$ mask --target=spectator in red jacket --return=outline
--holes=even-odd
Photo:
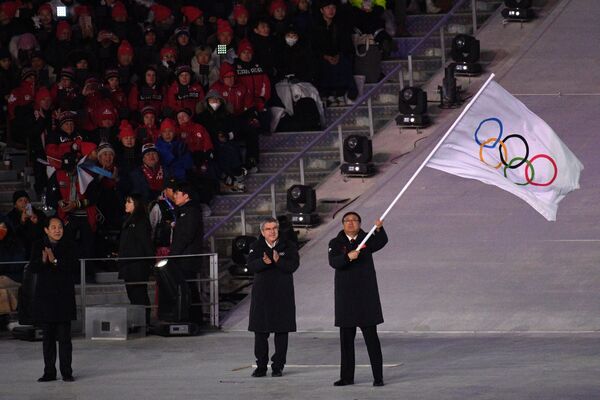
[[[133,85],[129,93],[128,100],[128,105],[131,112],[135,112],[137,118],[141,117],[141,111],[146,107],[151,105],[157,114],[160,114],[162,109],[162,105],[165,99],[165,88],[158,82],[157,69],[153,64],[145,68],[143,76],[143,81],[135,85]]]
[[[83,106],[83,96],[81,96],[80,88],[74,81],[75,77],[73,69],[69,67],[63,68],[59,74],[57,83],[54,84],[51,89],[51,95],[53,99],[54,108],[64,111],[70,110],[71,111],[80,110]]]
[[[221,79],[212,86],[211,91],[214,90],[221,96],[232,106],[234,118],[233,120],[236,139],[245,142],[246,146],[246,168],[251,172],[258,172],[259,138],[260,123],[258,119],[258,115],[254,106],[253,97],[245,85],[237,81],[237,79],[234,68],[231,64],[225,63],[221,67],[220,75]]]
[[[233,66],[227,62],[221,65],[220,74],[220,80],[212,85],[211,90],[216,90],[233,108],[233,114],[236,116],[240,116],[241,114],[254,107],[254,97],[245,85],[240,82],[236,77],[236,73]]]
[[[212,157],[213,145],[208,131],[201,125],[191,120],[192,114],[189,109],[182,109],[177,114],[177,119],[180,137],[187,146],[192,155],[195,167],[203,172],[206,172],[208,166],[208,162]]]
[[[137,128],[135,133],[137,141],[141,144],[150,143],[155,143],[160,136],[160,132],[156,121],[157,113],[153,106],[147,106],[142,109],[141,113],[142,117],[142,124]]]
[[[122,119],[127,118],[128,110],[127,98],[125,90],[122,88],[119,76],[119,71],[116,69],[107,69],[104,76],[105,82],[105,88],[108,90],[110,99],[114,107],[118,110],[118,114]]]
[[[101,86],[101,82],[95,77],[91,77],[86,79],[83,87],[82,94],[85,98],[83,111],[79,123],[81,129],[88,132],[91,132],[97,127],[92,119],[92,115],[103,97],[100,90]]]
[[[245,39],[240,42],[238,49],[238,57],[235,62],[235,68],[237,80],[247,87],[250,92],[253,96],[253,103],[257,113],[257,117],[260,122],[261,132],[269,132],[270,126],[270,113],[267,107],[267,103],[271,97],[271,84],[268,76],[259,64],[253,60],[253,47],[249,40]]]
[[[166,101],[166,107],[170,109],[169,112],[173,115],[178,109],[187,108],[191,110],[194,115],[198,112],[198,107],[202,102],[204,98],[204,92],[201,85],[197,83],[192,83],[192,71],[190,65],[181,65],[175,70],[176,80],[168,89]]]
[[[175,80],[175,72],[177,60],[177,53],[174,48],[169,46],[164,46],[160,51],[160,64],[157,69],[158,76],[158,80],[164,84],[169,85]]]

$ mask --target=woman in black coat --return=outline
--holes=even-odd
[[[146,208],[142,201],[141,196],[137,194],[132,194],[126,197],[125,205],[126,219],[122,227],[120,238],[119,251],[119,257],[150,257],[154,256],[154,252],[152,244],[150,223],[146,212]],[[148,281],[153,260],[151,259],[144,259],[142,260],[125,260],[119,261],[119,278],[123,279],[126,283],[133,282],[143,282]],[[150,306],[150,302],[147,290],[147,284],[126,284],[127,294],[131,304]],[[150,319],[150,308],[146,308],[146,322],[148,323]]]
[[[76,252],[75,245],[63,237],[64,229],[61,219],[54,217],[45,221],[44,230],[46,237],[32,246],[31,257],[29,267],[33,273],[37,274],[37,284],[34,294],[33,307],[34,321],[42,325],[43,333],[44,375],[37,381],[42,382],[56,380],[56,340],[59,344],[59,364],[63,381],[73,381],[71,362],[72,362],[71,321],[76,319],[76,308],[74,282],[73,276],[78,266],[78,262],[75,256]]]
[[[376,221],[377,228],[373,234],[366,243],[364,248],[358,251],[357,247],[366,236],[366,232],[360,229],[361,218],[356,212],[348,212],[342,217],[343,229],[336,237],[329,242],[329,265],[335,269],[335,326],[340,327],[341,351],[341,379],[335,382],[334,386],[341,386],[353,384],[355,363],[354,354],[354,340],[357,326],[361,328],[367,347],[374,377],[374,386],[383,386],[382,369],[382,355],[376,326],[384,322],[378,290],[377,279],[373,261],[372,254],[385,246],[388,240],[386,233],[382,226],[382,221]]]
[[[296,244],[279,237],[278,229],[279,225],[277,219],[269,218],[261,223],[261,234],[256,242],[252,244],[248,260],[248,270],[255,274],[252,292],[249,323],[249,331],[255,332],[255,355],[257,359],[257,368],[251,375],[255,377],[265,376],[268,362],[268,339],[270,332],[275,332],[275,353],[272,358],[272,368],[273,376],[281,376],[286,360],[288,333],[296,331],[295,305],[293,274],[299,267],[299,257]]]

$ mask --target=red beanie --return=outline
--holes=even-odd
[[[220,78],[222,79],[226,77],[231,75],[235,76],[236,74],[233,65],[229,63],[226,62],[221,65],[220,70]]]
[[[223,33],[226,32],[233,33],[233,30],[231,26],[228,21],[222,19],[218,19],[217,22],[217,34]]]
[[[84,15],[89,16],[91,15],[91,12],[89,6],[85,5],[79,5],[74,7],[74,11],[75,15],[79,17]]]
[[[253,48],[251,42],[247,39],[242,39],[239,43],[237,51],[238,56],[242,51],[247,50],[253,53]]]
[[[151,11],[153,12],[154,16],[154,21],[159,23],[162,22],[166,21],[172,14],[171,10],[167,7],[159,4],[155,4],[151,6]]]
[[[271,4],[269,8],[269,13],[271,16],[273,15],[275,10],[281,8],[282,8],[285,10],[287,10],[287,6],[283,0],[274,0]]]
[[[177,50],[171,47],[165,46],[160,51],[160,57],[161,59],[165,57],[167,54],[171,54],[175,56],[177,56]]]
[[[249,16],[249,13],[245,6],[241,4],[236,4],[233,9],[233,18],[236,19],[240,16],[243,15]]]
[[[114,4],[111,13],[112,18],[125,17],[127,18],[128,16],[127,10],[125,6],[122,2],[118,1]]]
[[[36,108],[39,108],[40,106],[41,101],[47,98],[51,98],[51,95],[49,91],[45,86],[41,86],[36,93],[35,98],[35,104]]]
[[[160,132],[170,129],[174,131],[176,130],[176,126],[175,122],[171,119],[169,118],[167,118],[163,120],[160,126]]]
[[[70,24],[66,21],[62,20],[57,25],[56,30],[56,34],[57,38],[63,34],[65,32],[72,32]]]
[[[17,3],[13,1],[7,1],[9,2],[2,3],[0,6],[0,11],[1,11],[10,19],[14,18],[17,12],[18,8],[19,8]]]
[[[203,14],[202,10],[194,6],[185,6],[181,8],[181,11],[185,17],[188,23],[191,23],[202,16]]]
[[[119,127],[119,139],[122,139],[126,137],[135,137],[136,135],[130,123],[126,120],[122,120]]]
[[[133,56],[134,54],[134,50],[130,43],[126,40],[123,40],[118,48],[117,54],[118,56],[123,55],[129,55]]]
[[[40,6],[38,9],[38,15],[41,11],[45,10],[49,12],[49,13],[53,15],[53,9],[51,4],[49,3],[45,3],[41,5]]]

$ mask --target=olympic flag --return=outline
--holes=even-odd
[[[426,166],[466,178],[475,179],[488,184],[497,186],[523,199],[548,220],[555,221],[559,202],[571,191],[579,188],[579,178],[583,165],[548,125],[521,102],[493,80],[489,80],[469,105],[470,106],[450,131],[437,150],[427,162]]]

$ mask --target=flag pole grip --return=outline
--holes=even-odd
[[[438,149],[462,119],[466,113],[493,79],[496,74],[492,73],[464,109],[458,117],[438,142],[434,148],[422,163],[388,207],[379,219],[383,221],[400,198],[416,178],[417,176],[426,165],[427,163],[433,156]],[[376,228],[375,224],[371,229],[359,245],[356,250],[360,251],[374,232]]]

